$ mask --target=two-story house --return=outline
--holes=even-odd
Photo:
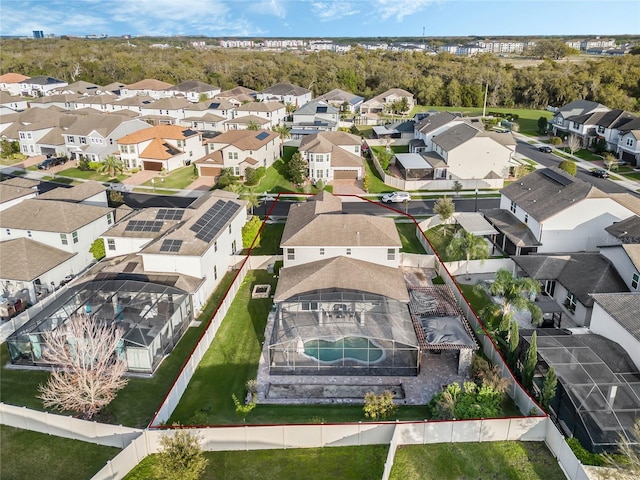
[[[322,101],[327,103],[338,109],[340,112],[353,114],[359,111],[360,107],[364,101],[364,98],[340,89],[334,89],[316,98],[316,101]]]
[[[266,101],[262,102],[252,102],[246,103],[235,108],[233,115],[234,120],[244,116],[255,116],[269,121],[270,122],[269,126],[264,128],[275,127],[283,122],[286,115],[286,109],[285,105],[277,101]]]
[[[292,138],[301,138],[306,135],[322,132],[331,131],[337,131],[339,122],[339,109],[325,102],[316,100],[308,103],[296,110],[292,115],[292,121],[290,134]]]
[[[189,80],[174,86],[167,89],[167,92],[171,92],[171,94],[177,97],[182,96],[188,100],[189,102],[196,103],[213,98],[217,94],[222,90],[218,87],[214,86],[198,81]]]
[[[166,91],[175,85],[155,79],[143,79],[143,80],[127,85],[120,89],[120,96],[123,97],[146,96],[152,97],[154,99],[159,99],[174,95]]]
[[[585,100],[576,100],[565,105],[556,111],[551,121],[552,129],[554,135],[567,135],[573,133],[578,134],[582,132],[581,122],[585,122],[589,117],[584,116],[594,113],[605,113],[609,111],[609,108],[596,102]]]
[[[67,86],[68,82],[48,76],[41,75],[25,79],[19,82],[20,95],[34,97],[38,97],[50,94],[54,89]]]
[[[0,75],[0,90],[8,92],[10,95],[19,96],[22,92],[22,86],[20,82],[24,81],[29,79],[30,77],[17,73],[12,72],[8,72]]]
[[[189,100],[183,97],[168,97],[166,98],[162,98],[141,107],[141,114],[152,119],[155,117],[162,119],[168,117],[168,119],[157,123],[163,123],[172,124],[177,120],[185,118],[185,108],[190,106],[193,104]]]
[[[232,89],[223,91],[215,95],[215,99],[222,99],[226,100],[230,102],[236,106],[239,106],[245,103],[252,102],[256,100],[256,96],[257,92],[253,90],[246,87],[239,86]]]
[[[640,119],[636,118],[619,127],[618,150],[618,158],[623,161],[627,162],[634,167],[640,166]]]
[[[6,113],[11,113],[24,110],[28,108],[28,104],[27,100],[19,96],[13,95],[5,91],[0,90],[0,107],[6,108],[12,111]]]
[[[256,100],[266,102],[277,101],[285,105],[290,105],[296,108],[309,102],[312,100],[312,94],[311,90],[295,85],[288,83],[279,83],[260,92],[256,93]]]
[[[586,251],[596,251],[606,235],[605,229],[616,222],[640,214],[640,205],[636,198],[628,194],[606,194],[591,184],[581,180],[555,167],[536,170],[505,187],[501,190],[500,209],[483,210],[485,218],[500,232],[496,240],[496,245],[508,254],[547,253]]]
[[[377,114],[382,113],[397,102],[400,102],[406,99],[406,112],[409,112],[415,105],[414,95],[408,91],[398,88],[392,88],[362,103],[360,107],[360,113],[364,115],[367,114]]]
[[[169,172],[178,168],[189,164],[205,154],[205,149],[202,143],[202,135],[196,131],[176,125],[159,125],[141,130],[123,137],[118,140],[120,156],[126,168],[140,168],[144,170],[163,171]]]
[[[65,155],[64,142],[62,135],[65,129],[69,127],[78,120],[79,116],[71,114],[60,113],[55,110],[47,109],[32,122],[27,123],[19,122],[16,126],[18,133],[18,141],[20,145],[20,152],[28,156],[49,155]],[[26,119],[28,115],[23,115],[20,120]]]
[[[235,176],[243,177],[246,167],[257,168],[271,166],[278,157],[281,142],[278,134],[274,132],[265,130],[231,130],[206,140],[207,154],[195,162],[196,167],[200,176],[219,176],[224,168],[229,168]]]
[[[595,123],[595,135],[598,140],[603,139],[606,143],[606,150],[614,152],[617,152],[618,148],[620,134],[620,130],[624,125],[637,118],[637,117],[626,111],[619,109],[615,109],[603,114]]]
[[[304,136],[299,147],[299,151],[308,164],[308,177],[314,181],[321,180],[326,183],[335,179],[361,179],[364,172],[364,164],[361,154],[361,139],[353,134],[338,131],[336,132],[323,132]]]
[[[200,117],[212,114],[223,118],[224,119],[231,119],[233,118],[236,105],[228,100],[215,98],[215,99],[197,103],[184,107],[184,112],[185,118],[189,118]]]

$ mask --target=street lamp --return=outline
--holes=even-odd
[[[475,191],[475,204],[474,211],[477,212],[478,210],[478,188],[476,188]]]

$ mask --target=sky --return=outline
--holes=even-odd
[[[219,37],[245,36],[250,37],[372,37],[401,36],[424,37],[477,36],[570,35],[577,36],[640,34],[640,1],[636,0],[395,0],[0,0],[0,35],[32,35],[32,30],[41,30],[46,34],[81,36],[91,34],[146,36],[170,36],[185,35]]]

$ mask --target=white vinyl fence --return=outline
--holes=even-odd
[[[476,260],[471,260],[468,262],[465,260],[450,262],[444,262],[444,265],[453,277],[467,274],[479,274],[494,273],[501,269],[506,269],[511,272],[513,272],[516,264],[509,258],[496,258],[498,259]],[[468,265],[468,273],[467,270],[467,263]]]

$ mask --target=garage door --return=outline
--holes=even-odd
[[[149,171],[161,171],[162,169],[162,163],[160,162],[144,161],[143,164],[143,169]]]
[[[223,168],[219,167],[200,167],[199,171],[201,176],[205,176],[216,177],[220,175]]]
[[[358,170],[335,170],[334,173],[334,178],[337,179],[357,179],[358,177]]]

